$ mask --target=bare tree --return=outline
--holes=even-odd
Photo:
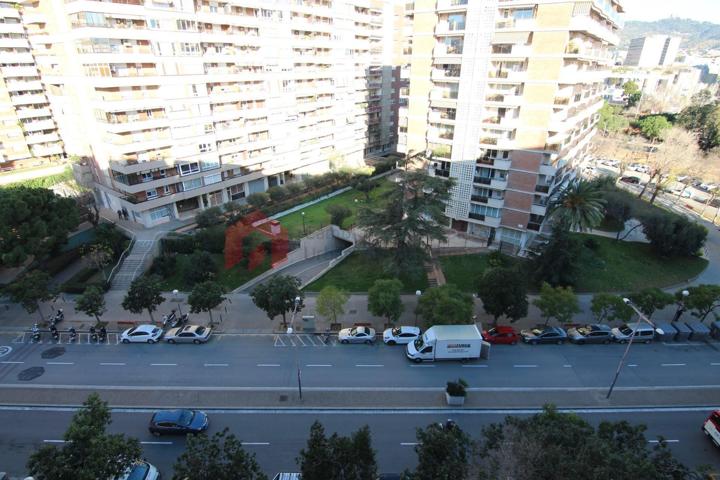
[[[650,184],[654,182],[650,203],[653,203],[657,195],[665,184],[675,175],[683,171],[698,160],[699,154],[696,137],[690,132],[679,127],[673,127],[664,135],[664,139],[648,156],[646,163],[650,170],[650,177],[640,193],[639,198],[643,195]]]

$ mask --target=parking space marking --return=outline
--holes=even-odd
[[[303,341],[301,335],[300,337],[299,335],[295,337],[301,345],[303,347],[307,347],[308,345]]]
[[[284,342],[280,336],[281,335],[276,335],[274,341],[274,347],[285,347],[287,346]]]
[[[639,365],[635,364],[629,364],[626,366],[631,367],[636,367]]]
[[[664,363],[660,365],[663,367],[671,367],[686,366],[686,364],[684,363]]]
[[[19,333],[15,339],[13,339],[12,343],[25,343],[25,333]]]
[[[13,348],[9,346],[0,346],[0,357],[6,356],[10,354],[12,352]]]
[[[568,364],[564,364],[563,367],[566,368],[572,368],[572,365]]]
[[[205,363],[204,366],[207,367],[227,367],[230,365],[226,363]]]

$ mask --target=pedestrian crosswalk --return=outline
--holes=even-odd
[[[32,341],[32,332],[18,332],[12,341],[13,344],[52,344],[50,345],[63,344],[94,345],[116,345],[120,343],[120,338],[118,333],[108,333],[105,342],[100,342],[97,340],[92,340],[90,334],[85,332],[78,333],[77,338],[71,342],[70,335],[66,332],[59,332],[59,339],[56,341],[49,332],[42,332],[40,340],[36,342]]]
[[[334,346],[336,343],[336,338],[331,337],[324,335],[296,334],[279,334],[274,336],[274,347],[278,348],[291,347],[325,347]]]

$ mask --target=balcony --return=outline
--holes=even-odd
[[[431,149],[431,154],[433,158],[443,158],[447,159],[451,158],[451,146],[436,146]]]
[[[537,223],[529,222],[526,227],[528,230],[539,231],[540,231],[541,225],[542,224]]]
[[[618,45],[620,41],[619,35],[614,32],[609,28],[605,27],[595,20],[588,16],[575,16],[571,18],[570,27],[570,31],[583,31],[603,41],[605,41],[612,45]]]
[[[495,27],[498,30],[531,30],[535,27],[536,23],[535,19],[516,19],[511,17],[509,18],[501,18],[496,22]]]
[[[486,216],[484,215],[472,212],[468,212],[468,217],[472,219],[481,221],[485,221]]]
[[[485,185],[491,185],[492,181],[492,178],[488,177],[475,176],[473,179],[473,182],[478,184]]]
[[[437,23],[435,30],[435,34],[440,35],[460,35],[464,34],[465,24],[464,22],[454,22],[442,21]]]
[[[433,69],[430,77],[434,80],[447,81],[459,81],[460,77],[460,70],[459,66],[455,69]]]
[[[435,168],[433,172],[435,176],[443,177],[445,178],[449,178],[450,174],[450,170],[446,170]]]
[[[439,0],[437,4],[436,9],[440,11],[448,11],[463,10],[467,9],[468,0]]]
[[[535,186],[535,191],[539,193],[543,193],[545,194],[549,193],[550,187],[550,185],[546,184],[539,184]]]
[[[26,94],[24,95],[16,95],[12,96],[12,104],[15,105],[46,104],[49,103],[43,94]]]

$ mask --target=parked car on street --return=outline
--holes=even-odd
[[[401,326],[398,327],[387,329],[383,332],[383,340],[387,345],[406,344],[420,337],[421,331],[419,327],[409,326]]]
[[[577,344],[596,343],[600,343],[607,344],[614,340],[612,333],[612,329],[607,325],[601,324],[591,324],[582,326],[570,328],[567,330],[567,334],[570,341]]]
[[[277,473],[273,478],[273,480],[301,480],[301,474],[299,473]]]
[[[632,184],[639,184],[641,180],[637,177],[629,176],[624,176],[620,178],[620,181],[625,183]]]
[[[707,418],[703,425],[702,430],[712,441],[716,446],[720,448],[720,410],[716,410]]]
[[[171,329],[165,333],[164,337],[167,342],[172,344],[179,343],[192,343],[196,344],[205,343],[209,340],[212,331],[211,327],[207,327],[198,325],[184,325],[186,326]]]
[[[563,344],[567,339],[567,334],[561,327],[549,327],[530,329],[521,331],[521,335],[524,342],[532,345],[544,343],[542,344],[550,343]]]
[[[368,327],[361,326],[339,330],[338,337],[339,342],[343,344],[356,343],[363,343],[370,344],[375,341],[375,329]]]
[[[164,434],[185,434],[200,433],[208,429],[209,421],[207,414],[199,410],[181,409],[176,410],[160,410],[154,413],[150,421],[149,428],[150,433],[156,436]]]
[[[649,344],[654,339],[655,333],[655,329],[650,325],[639,322],[628,324],[624,324],[618,327],[612,329],[612,333],[615,340],[620,343],[627,343],[632,335],[634,330],[635,332],[633,342]]]
[[[158,480],[161,478],[160,473],[152,464],[144,461],[139,461],[128,467],[127,471],[115,480]]]
[[[154,325],[146,324],[139,325],[126,330],[121,334],[121,339],[122,343],[147,343],[152,344],[159,341],[163,334],[162,329]]]
[[[483,330],[482,335],[484,340],[492,344],[507,344],[514,345],[519,341],[520,337],[514,328],[510,326],[498,326],[487,330]]]

